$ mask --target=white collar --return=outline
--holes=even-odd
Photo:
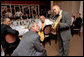
[[[63,11],[62,9],[59,14],[60,16]]]

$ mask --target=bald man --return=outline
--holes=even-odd
[[[5,48],[5,54],[10,54],[16,47],[13,47],[13,49],[12,49],[12,46],[14,46],[14,45],[17,46],[19,43],[20,39],[18,38],[18,35],[19,35],[18,31],[14,30],[10,26],[11,25],[11,20],[9,18],[6,18],[4,19],[3,24],[1,24],[1,43],[4,49]],[[12,39],[12,41],[14,41],[15,42],[10,44],[6,40],[11,40]],[[14,34],[15,37],[14,37],[15,39],[13,39],[13,37],[11,37],[11,35],[9,35],[8,33],[10,33],[10,34]],[[8,36],[7,39],[6,39],[6,34],[8,34]],[[10,50],[10,46],[12,50]],[[17,39],[15,40],[15,39]]]
[[[11,29],[10,24],[11,26],[11,20],[9,18],[5,18],[2,24],[1,25],[1,35],[2,33],[1,38],[3,38],[4,32],[5,31],[9,28]]]
[[[58,27],[57,29],[56,27],[57,31],[56,30],[57,33],[57,38],[59,42],[59,52],[58,56],[67,56],[68,55],[69,45],[70,40],[71,36],[70,26],[71,22],[71,17],[69,13],[62,10],[61,9],[58,5],[54,5],[56,6],[53,6],[53,11],[56,16],[55,21],[58,17],[59,16],[62,14],[62,17],[59,23],[58,24],[57,28]]]
[[[3,24],[5,24],[9,26],[11,25],[11,21],[10,18],[5,18]]]
[[[48,19],[45,18],[44,15],[40,15],[40,20],[38,24],[38,25],[41,31],[42,29],[43,31],[43,28],[47,25],[52,25],[54,23]]]

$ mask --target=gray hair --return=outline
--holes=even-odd
[[[34,23],[37,23],[33,21],[34,22],[31,22],[28,26],[29,31],[31,28],[32,27],[34,27]]]

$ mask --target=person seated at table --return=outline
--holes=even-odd
[[[23,19],[27,19],[28,17],[27,13],[25,13],[24,16],[22,16]]]
[[[3,18],[3,23],[1,25],[1,36],[2,34],[1,38],[3,38],[5,32],[4,31],[8,30],[6,29],[11,29],[12,30],[11,26],[10,28],[11,22],[10,18],[5,18],[4,20]]]
[[[20,18],[24,15],[23,14],[20,10],[19,8],[18,11],[14,14],[16,15],[16,19],[22,19]]]
[[[52,25],[54,23],[48,19],[45,19],[44,15],[40,15],[40,20],[42,21],[39,21],[38,25],[41,31],[42,29],[43,31],[43,28],[47,25]]]
[[[13,17],[11,12],[9,8],[5,14],[6,18],[8,18],[12,19],[12,17]]]
[[[39,19],[39,17],[37,13],[35,16],[35,19]]]
[[[11,25],[11,21],[10,18],[5,18],[4,20],[3,18],[3,23],[1,25],[1,38],[3,38],[5,32],[3,32],[10,28],[11,29],[13,29],[9,26]]]
[[[20,39],[18,37],[18,33],[19,35],[18,31],[14,30],[10,27],[11,23],[11,20],[9,18],[5,18],[3,24],[1,24],[1,43],[4,49],[6,45],[4,44],[6,44],[5,39],[6,34],[5,36],[5,34],[10,31],[14,31],[16,35],[16,40],[17,38],[19,44]]]
[[[71,29],[72,35],[73,37],[74,33],[74,29],[81,29],[82,19],[80,16],[80,12],[79,14],[78,12],[76,20],[73,21]]]
[[[29,31],[23,35],[22,40],[21,40],[19,45],[18,46],[14,51],[12,55],[13,56],[46,56],[46,54],[47,56],[46,51],[43,47],[40,42],[40,38],[38,34],[39,29],[37,23],[35,22],[31,22],[29,26]]]
[[[16,20],[16,15],[14,13],[13,18],[12,20]]]
[[[45,19],[44,15],[40,15],[40,20],[42,21],[39,21],[38,25],[41,31],[43,31],[44,27],[47,25],[52,25],[54,23],[48,19]],[[45,48],[45,43],[48,42],[49,40],[49,42],[51,46],[50,38],[49,36],[49,38],[45,38],[43,42],[42,43],[44,46]],[[48,40],[48,41],[47,41],[47,40]]]
[[[80,28],[82,23],[82,18],[79,16],[82,14],[78,13],[77,16],[76,20],[73,22],[74,29],[75,28]]]

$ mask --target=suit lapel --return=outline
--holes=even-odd
[[[60,21],[61,23],[64,22],[64,10],[62,13],[62,19]]]

